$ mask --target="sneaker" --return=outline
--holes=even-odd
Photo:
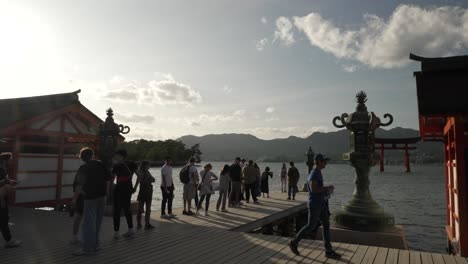
[[[209,216],[208,212],[206,211],[205,210],[204,216]]]
[[[130,238],[134,236],[134,234],[135,234],[133,229],[131,228],[124,234],[122,235],[125,237]]]
[[[293,200],[295,200],[294,196],[292,199]]]
[[[186,215],[191,216],[196,215],[192,212],[194,211],[188,211],[186,214]]]
[[[154,226],[150,224],[146,224],[145,226],[145,230],[150,230],[156,228]]]
[[[297,248],[297,244],[293,241],[295,240],[290,240],[288,244],[292,252],[296,255],[300,255],[300,254]]]
[[[13,248],[17,247],[21,245],[22,241],[16,240],[15,239],[11,239],[11,240],[5,243],[4,247],[7,248]]]
[[[291,200],[291,198],[289,197],[285,200]]]
[[[73,250],[73,255],[77,256],[90,255],[94,253],[94,251],[86,251],[82,248],[80,248],[78,249],[74,251]]]
[[[335,259],[339,259],[341,258],[341,254],[339,254],[334,251],[329,251],[331,252],[326,252],[325,256],[328,258]]]
[[[177,215],[170,213],[168,214],[169,218],[175,218]]]
[[[120,238],[120,236],[119,231],[114,231],[114,233],[113,238],[116,239]]]
[[[254,201],[254,204],[260,204],[260,202],[258,201]]]
[[[141,224],[137,224],[137,229],[141,229],[142,227],[142,225]]]
[[[165,214],[164,214],[160,216],[162,217],[161,218],[165,219],[169,219],[169,216]]]
[[[182,214],[184,215],[188,215],[188,212],[184,210],[183,210]]]
[[[249,204],[251,202],[248,200],[245,202]]]

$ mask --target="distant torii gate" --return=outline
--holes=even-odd
[[[380,160],[380,172],[384,171],[384,149],[391,150],[404,150],[404,160],[406,169],[406,173],[411,171],[410,167],[409,150],[415,150],[417,146],[407,146],[411,144],[415,144],[420,141],[420,137],[415,137],[411,138],[375,138],[375,149],[381,149]]]

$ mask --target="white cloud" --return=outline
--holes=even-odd
[[[156,104],[163,105],[184,105],[189,106],[202,101],[202,97],[198,91],[189,85],[175,81],[171,74],[160,74],[165,80],[151,80],[146,85],[142,85],[139,81],[132,81],[123,85],[119,85],[118,88],[108,87],[106,92],[104,92],[103,97],[122,101],[126,101],[136,103]]]
[[[270,106],[271,107],[267,107],[265,111],[267,113],[271,113],[275,112],[275,108]]]
[[[146,115],[140,115],[132,114],[128,115],[115,113],[114,116],[115,119],[118,123],[118,121],[132,123],[152,123],[155,121],[155,117],[154,116]]]
[[[237,110],[232,114],[235,116],[242,116],[246,114],[246,110],[242,109],[238,110]]]
[[[259,40],[255,43],[255,46],[258,51],[262,51],[268,43],[268,39],[267,38],[263,38]]]
[[[112,77],[109,81],[110,84],[121,84],[123,81],[124,80],[122,76],[116,75]]]
[[[325,19],[318,13],[311,13],[303,17],[293,17],[295,27],[306,35],[312,45],[332,54],[338,58],[355,60],[374,68],[390,68],[406,66],[409,62],[409,53],[414,53],[423,56],[447,56],[455,54],[468,47],[468,10],[463,8],[446,6],[425,8],[411,5],[399,5],[388,20],[377,16],[367,14],[363,16],[363,23],[360,28],[354,30],[340,28],[331,21]],[[288,18],[280,17],[277,21],[277,28],[284,29],[274,33],[282,40],[287,39],[288,33],[292,34],[287,22]]]
[[[267,24],[268,22],[267,18],[266,17],[262,17],[261,20],[261,21],[263,24]]]
[[[190,105],[201,102],[202,98],[199,92],[193,88],[188,85],[181,83],[179,83],[173,80],[157,81],[153,80],[148,83],[148,87],[146,91],[149,96],[153,98],[154,102],[162,105],[173,104]]]
[[[356,71],[358,67],[356,66],[358,65],[343,65],[343,70],[346,72],[351,73]]]
[[[281,16],[283,17],[279,17],[276,21],[276,29],[274,33],[274,37],[273,41],[277,41],[277,40],[281,41],[284,45],[288,46],[294,43],[295,41],[293,33],[293,25],[289,18],[285,17]]]
[[[276,117],[268,117],[270,118],[266,118],[265,121],[268,122],[278,121],[280,119]]]
[[[226,84],[223,88],[223,90],[226,94],[230,94],[231,93],[233,89],[227,85]]]

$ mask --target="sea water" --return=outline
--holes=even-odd
[[[442,166],[434,165],[413,165],[411,174],[404,172],[404,165],[387,165],[384,172],[379,172],[379,166],[373,167],[370,174],[370,188],[373,198],[383,207],[385,211],[394,215],[396,225],[403,225],[409,248],[415,250],[444,253],[446,245],[445,226],[446,213],[445,196],[445,180]],[[335,191],[329,201],[331,211],[339,210],[351,198],[354,188],[354,170],[351,166],[343,164],[329,164],[323,171],[325,185],[331,184],[335,185]],[[281,187],[280,174],[282,163],[259,163],[262,172],[267,165],[273,173],[273,179],[269,179],[270,192],[279,192]],[[151,172],[155,179],[152,210],[159,210],[162,197],[160,187],[161,179],[160,168],[151,168]],[[175,187],[175,196],[173,207],[176,214],[181,214],[181,210],[176,209],[182,207],[182,186],[178,175],[181,168],[175,167],[173,171],[173,175]],[[307,176],[307,168],[305,164],[296,164],[301,173],[301,177],[298,186],[301,190]],[[213,164],[213,171],[217,176],[224,165],[232,162],[203,162]],[[217,198],[217,192],[211,199],[213,206]]]

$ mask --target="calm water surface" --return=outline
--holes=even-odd
[[[396,166],[386,165],[386,172],[380,173],[377,166],[373,168],[370,175],[371,185],[371,191],[374,198],[386,211],[394,215],[396,224],[403,225],[410,249],[441,253],[445,252],[446,241],[444,229],[446,213],[445,208],[445,180],[442,166],[432,165],[412,165],[412,173],[404,173],[404,165]],[[338,164],[329,164],[323,172],[325,184],[334,184],[336,192],[330,201],[331,212],[338,209],[351,198],[354,187],[354,169],[348,165]],[[270,181],[270,192],[280,191],[280,183],[279,174],[282,163],[259,163],[262,170],[268,165],[272,170],[275,176]],[[151,172],[156,179],[153,200],[153,210],[160,210],[161,196],[160,186],[161,178],[159,168],[152,168]],[[180,168],[173,168],[173,175],[176,189],[173,208],[182,208],[182,187],[178,175]],[[302,185],[307,177],[305,164],[296,164],[301,172],[300,186]],[[210,162],[213,166],[213,171],[218,175],[225,162]],[[218,198],[216,193],[211,199],[213,201]]]

